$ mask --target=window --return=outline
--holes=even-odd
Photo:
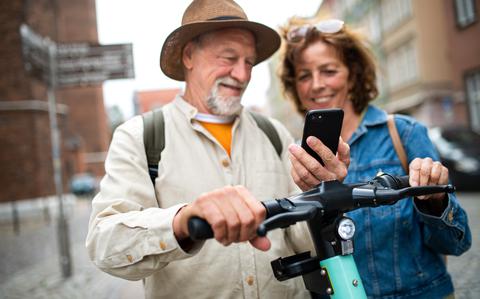
[[[409,83],[413,81],[417,78],[417,68],[415,48],[413,41],[403,45],[393,51],[387,55],[387,62],[388,84],[390,89],[394,89],[400,87]]]
[[[474,0],[455,0],[456,21],[458,25],[462,28],[467,26],[475,22],[476,18],[475,7]]]
[[[393,29],[403,21],[410,17],[412,14],[411,0],[383,0],[381,3],[381,13],[383,24],[383,31],[385,32],[389,31]]]
[[[469,112],[470,116],[471,126],[473,130],[480,133],[480,70],[469,74],[465,77],[465,81],[467,102]]]

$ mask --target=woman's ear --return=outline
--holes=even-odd
[[[348,82],[347,84],[349,96],[351,96],[352,91],[353,92],[355,85],[355,78],[354,74],[350,73],[348,78]]]

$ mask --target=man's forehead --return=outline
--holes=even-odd
[[[255,35],[250,31],[244,28],[228,27],[229,28],[224,28],[202,34],[199,38],[203,40],[208,39],[220,40],[218,39],[227,40],[235,40],[239,38],[242,38],[246,40],[250,40],[254,46],[255,42]]]
[[[230,51],[234,51],[240,47],[245,50],[252,52],[247,55],[256,56],[255,37],[253,33],[248,30],[244,29],[236,28],[226,28],[207,33],[200,36],[198,40],[202,46],[206,46],[226,49],[224,50],[230,49]]]

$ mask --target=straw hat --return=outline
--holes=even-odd
[[[194,0],[185,11],[182,20],[182,25],[171,33],[167,38],[162,48],[160,59],[160,66],[163,72],[169,77],[176,80],[184,81],[184,75],[182,61],[182,52],[185,45],[194,38],[204,33],[211,31],[229,27],[242,28],[249,30],[255,35],[257,58],[255,65],[270,57],[280,47],[280,36],[272,29],[259,23],[249,21],[243,10],[238,4],[231,0]]]

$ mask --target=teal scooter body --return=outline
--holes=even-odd
[[[345,256],[336,256],[320,261],[321,268],[326,269],[329,277],[332,288],[332,293],[329,298],[336,299],[349,299],[353,298],[360,299],[367,299],[366,293],[357,268],[352,255],[347,255]]]

